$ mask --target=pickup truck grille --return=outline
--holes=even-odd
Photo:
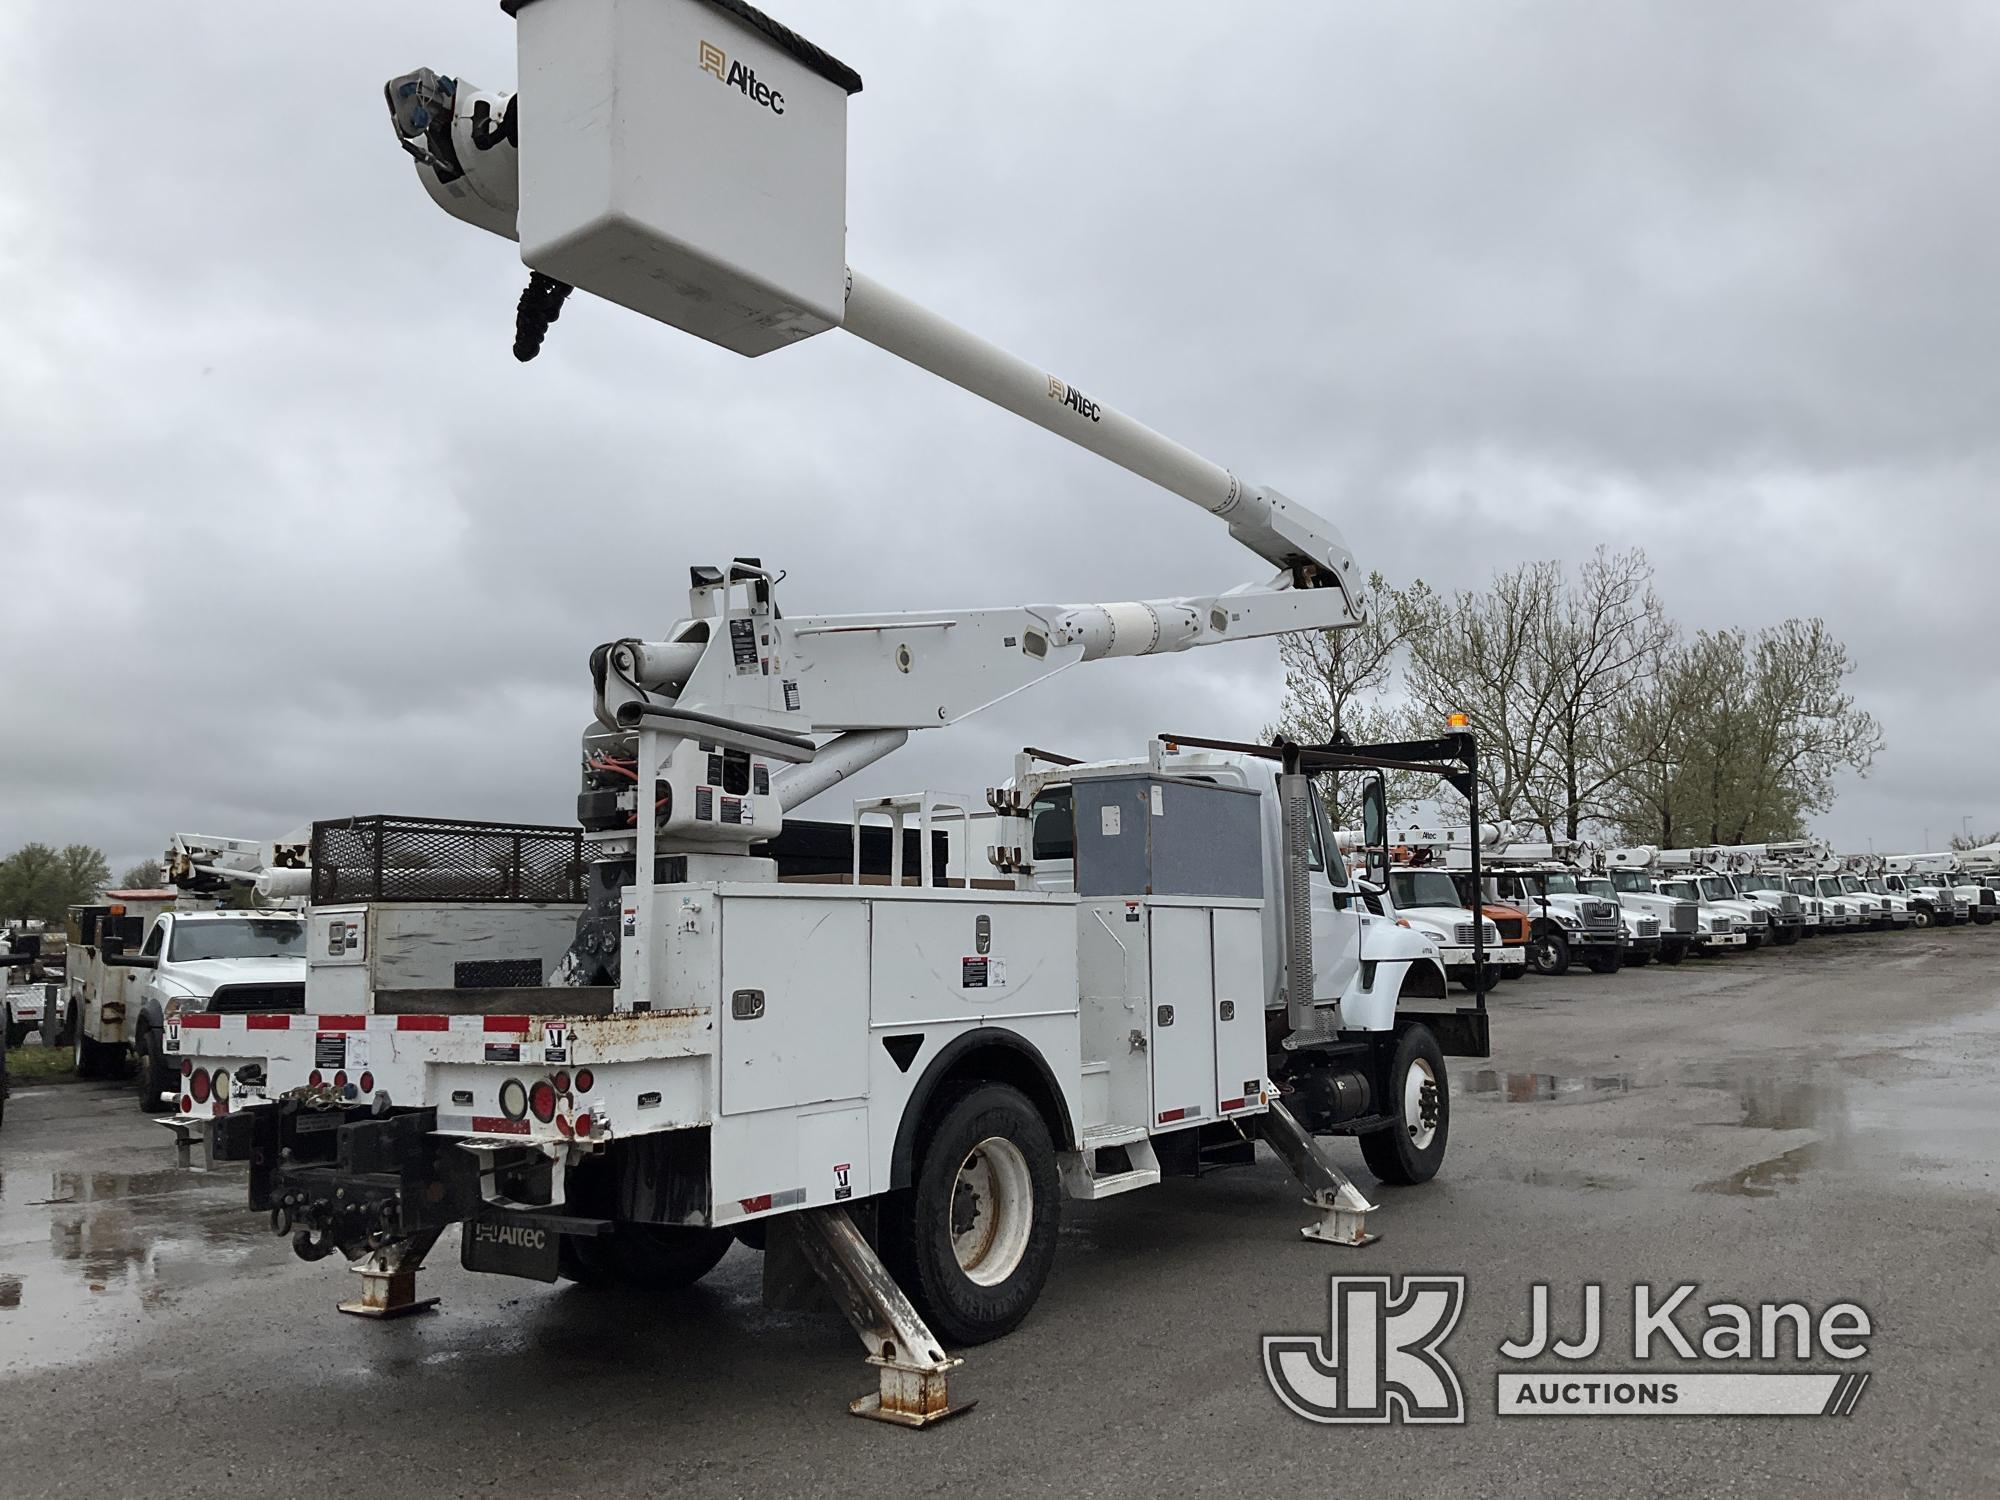
[[[218,988],[206,1008],[208,1012],[222,1014],[273,1013],[303,1013],[305,1006],[304,987],[302,983],[237,984]]]
[[[1694,934],[1698,929],[1698,908],[1695,904],[1683,902],[1674,905],[1669,918],[1669,930],[1683,934]]]

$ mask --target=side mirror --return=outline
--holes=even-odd
[[[1363,833],[1367,865],[1381,884],[1386,885],[1388,860],[1388,835],[1385,782],[1378,771],[1364,780],[1361,797]]]

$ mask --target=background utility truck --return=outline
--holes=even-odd
[[[256,890],[260,899],[296,906],[303,893],[305,844],[298,836],[272,844],[203,835],[175,834],[164,857],[165,887],[146,890],[115,890],[69,911],[65,1025],[80,1076],[114,1076],[133,1063],[139,1106],[150,1113],[166,1107],[169,1096],[162,1042],[171,1016],[207,1010],[243,1013],[304,1009],[303,918],[295,911],[221,910],[222,897],[231,890]]]
[[[396,860],[389,820],[372,820],[373,858],[335,861],[315,827],[307,1014],[263,1030],[230,1016],[184,1017],[172,1041],[187,1080],[208,1077],[209,1107],[181,1110],[218,1159],[248,1159],[252,1197],[309,1257],[340,1251],[363,1273],[357,1312],[413,1311],[416,1267],[452,1223],[468,1266],[534,1277],[621,1275],[667,1284],[701,1275],[734,1236],[817,1271],[863,1339],[880,1384],[856,1411],[916,1425],[950,1414],[947,1347],[999,1336],[1027,1315],[1050,1268],[1061,1194],[1106,1197],[1265,1139],[1313,1189],[1315,1236],[1361,1245],[1372,1207],[1314,1140],[1321,1129],[1384,1137],[1364,1150],[1390,1180],[1420,1182],[1438,1170],[1449,1134],[1446,1053],[1486,1055],[1485,1008],[1448,1008],[1433,944],[1371,911],[1367,886],[1333,861],[1311,778],[1381,764],[1429,766],[1477,802],[1470,737],[1376,750],[1197,744],[1278,768],[1267,780],[1182,773],[1163,744],[1142,764],[1073,774],[1074,890],[1038,889],[1033,866],[1034,772],[995,789],[994,882],[1007,888],[789,882],[775,853],[789,811],[905,742],[1076,664],[1358,622],[1361,572],[1339,533],[1309,509],[1169,442],[1057,376],[985,343],[845,265],[845,120],[854,72],[736,0],[516,0],[513,11],[529,107],[425,70],[388,85],[397,134],[428,193],[451,214],[518,242],[533,275],[517,312],[516,355],[530,358],[574,285],[749,356],[840,326],[1201,505],[1272,571],[1203,598],[828,617],[779,611],[779,573],[752,558],[692,570],[687,613],[664,637],[616,639],[593,651],[576,844],[547,846],[549,879],[582,897],[569,948],[553,959],[507,900],[440,892],[439,921],[420,943],[395,928],[392,896],[447,874],[508,885],[528,856],[434,841],[423,866]],[[524,932],[512,969],[460,974],[457,937],[477,920]],[[722,83],[726,66],[753,72],[784,118]],[[250,1062],[263,1083],[216,1100],[214,1077]]]

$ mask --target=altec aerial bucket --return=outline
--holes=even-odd
[[[840,324],[845,296],[846,99],[862,87],[854,71],[739,0],[504,0],[518,27],[520,135],[518,236],[523,261],[532,268],[748,356],[761,354]]]

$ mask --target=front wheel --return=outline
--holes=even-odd
[[[1652,951],[1640,948],[1636,948],[1626,955],[1623,960],[1626,966],[1635,967],[1643,967],[1650,963],[1656,954]]]
[[[1413,1024],[1391,1043],[1379,1044],[1389,1052],[1386,1101],[1394,1107],[1394,1125],[1359,1136],[1363,1157],[1372,1174],[1384,1183],[1402,1186],[1421,1184],[1435,1176],[1443,1160],[1448,1139],[1450,1110],[1448,1082],[1443,1055],[1432,1033],[1422,1024]]]
[[[1052,1268],[1059,1224],[1060,1198],[1054,1146],[1041,1116],[1023,1094],[1006,1084],[972,1081],[951,1091],[927,1109],[927,1129],[910,1188],[887,1195],[881,1204],[880,1249],[885,1262],[938,1335],[951,1344],[985,1343],[1014,1329],[1032,1309]]]
[[[26,1024],[16,1023],[9,1019],[5,1025],[5,1029],[7,1045],[11,1048],[18,1048],[23,1044],[30,1028]]]
[[[1550,928],[1533,937],[1528,949],[1528,964],[1538,975],[1557,976],[1566,973],[1570,962],[1570,949],[1567,939],[1557,930]]]
[[[1623,963],[1622,949],[1614,948],[1596,948],[1589,952],[1586,961],[1592,971],[1601,975],[1609,975],[1619,971]]]
[[[1684,960],[1688,952],[1688,946],[1684,942],[1662,943],[1658,958],[1661,963],[1667,965],[1677,965]]]

